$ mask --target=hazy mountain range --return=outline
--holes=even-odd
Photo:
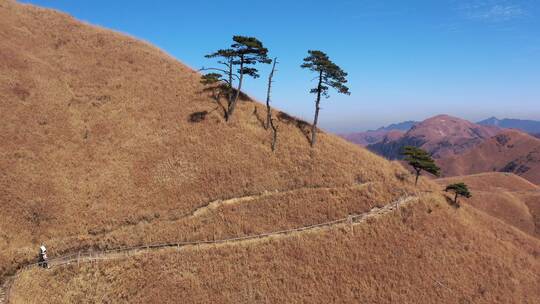
[[[521,130],[528,133],[535,134],[540,134],[540,121],[529,120],[513,119],[507,119],[509,118],[502,119],[498,119],[495,117],[491,117],[481,121],[476,124],[488,126],[497,126],[503,128],[516,129]]]
[[[539,131],[540,122],[528,120],[490,118],[477,123],[473,123],[463,119],[446,115],[438,115],[420,122],[409,121],[395,124],[372,131],[349,134],[342,136],[352,142],[366,146],[370,150],[389,159],[401,159],[401,154],[403,147],[409,145],[421,147],[432,154],[441,168],[444,176],[450,176],[472,174],[492,171],[511,172],[521,176],[535,183],[540,183],[540,141],[537,134],[532,134]],[[407,130],[403,130],[406,126],[412,126]]]
[[[402,122],[395,123],[372,130],[340,134],[340,136],[354,143],[364,146],[375,144],[383,140],[388,136],[394,138],[406,132],[420,122],[417,121],[410,120]],[[498,119],[495,117],[490,117],[490,118],[477,122],[478,125],[520,130],[530,134],[540,139],[540,121],[515,119]]]

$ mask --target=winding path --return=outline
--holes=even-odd
[[[283,236],[318,229],[331,228],[337,225],[352,225],[364,222],[370,218],[377,217],[392,212],[402,205],[418,199],[416,196],[403,197],[380,208],[376,207],[364,213],[356,215],[351,215],[347,217],[332,221],[285,230],[277,231],[254,235],[250,235],[228,239],[165,243],[151,244],[141,246],[125,247],[96,252],[79,252],[57,257],[49,260],[50,267],[60,267],[66,265],[101,261],[106,260],[124,259],[129,257],[150,251],[163,250],[167,248],[180,248],[188,246],[209,246],[217,244],[236,243]],[[205,206],[199,208],[192,213],[193,216],[197,216],[211,209],[215,209],[222,204],[230,204],[249,200],[267,195],[275,194],[280,192],[268,192],[260,195],[214,201]],[[0,288],[0,304],[5,304],[9,303],[9,290],[11,284],[19,274],[33,267],[37,266],[37,263],[32,263],[21,268],[15,275],[8,277]]]
[[[266,191],[258,194],[232,198],[228,199],[220,199],[212,201],[208,203],[193,210],[190,214],[184,217],[196,217],[204,214],[210,211],[210,210],[214,210],[224,205],[229,205],[251,201],[275,195],[283,195],[308,190],[323,190],[350,189],[357,189],[372,185],[376,183],[372,182],[367,182],[359,184],[346,186],[330,187],[303,187],[282,191],[277,190],[271,191]]]

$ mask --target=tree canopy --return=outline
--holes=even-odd
[[[457,203],[457,199],[459,195],[460,196],[468,198],[472,197],[472,195],[469,190],[467,185],[465,183],[461,182],[460,183],[456,183],[448,185],[445,189],[446,192],[454,192],[455,194],[454,203],[458,204]]]
[[[405,157],[404,160],[411,166],[415,169],[416,173],[416,177],[415,184],[417,184],[419,176],[421,171],[425,171],[436,176],[440,176],[440,169],[435,163],[432,157],[424,150],[420,148],[412,146],[405,146],[402,153]]]
[[[330,87],[335,89],[342,94],[350,95],[349,88],[344,84],[348,82],[346,78],[348,74],[342,70],[339,66],[332,62],[326,53],[318,50],[309,50],[307,57],[303,59],[304,62],[301,67],[320,74],[320,84],[317,88],[312,88],[310,92],[315,94],[320,92],[324,96],[328,98],[328,91]]]

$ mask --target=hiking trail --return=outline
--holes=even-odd
[[[225,239],[151,244],[129,247],[124,247],[101,251],[91,251],[68,254],[54,258],[48,260],[50,268],[74,264],[78,265],[82,263],[97,262],[107,260],[124,259],[147,252],[176,248],[179,250],[184,247],[192,246],[203,247],[221,244],[228,244],[273,238],[319,229],[327,229],[335,227],[339,225],[357,225],[364,222],[369,219],[374,218],[392,212],[402,205],[418,199],[418,196],[406,196],[387,204],[380,208],[375,207],[368,211],[357,215],[349,215],[348,217],[312,225],[254,235],[249,235]],[[217,208],[223,204],[232,204],[247,201],[282,192],[266,192],[262,194],[222,200],[215,200],[204,206],[198,208],[190,215],[197,216]],[[9,304],[9,290],[12,283],[19,274],[33,267],[37,267],[37,262],[22,266],[15,275],[8,277],[0,287],[0,304]],[[369,184],[369,183],[356,186],[359,187]]]

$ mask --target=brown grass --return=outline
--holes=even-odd
[[[262,127],[253,112],[264,113],[264,106],[248,100],[240,104],[231,122],[225,122],[215,102],[199,83],[200,75],[149,44],[106,30],[83,24],[64,14],[3,0],[0,4],[0,108],[3,118],[0,122],[0,210],[0,251],[0,273],[13,270],[15,266],[34,257],[40,241],[50,245],[52,255],[90,245],[117,246],[166,236],[176,239],[191,237],[177,231],[169,219],[185,214],[212,201],[276,190],[353,185],[366,182],[380,182],[390,194],[410,186],[410,182],[396,177],[405,176],[402,168],[336,137],[322,133],[316,149],[310,149],[302,125],[281,119],[277,151],[273,154],[270,148],[271,134]],[[317,197],[307,196],[298,200],[299,214],[311,212],[310,205]],[[190,114],[208,110],[205,120],[195,123],[190,122]],[[148,229],[144,236],[136,235],[136,228],[147,223],[164,229]],[[109,232],[123,230],[123,236],[109,237]]]
[[[540,237],[540,187],[516,175],[508,173],[482,173],[473,175],[453,177],[435,180],[441,185],[441,188],[449,184],[459,182],[465,182],[472,191],[473,197],[469,199],[463,199],[463,201],[522,230],[536,237]]]
[[[0,123],[0,243],[0,274],[12,273],[17,267],[35,259],[36,249],[41,242],[48,244],[51,256],[81,250],[174,241],[232,237],[309,225],[360,213],[414,191],[435,191],[436,185],[424,178],[416,190],[411,175],[398,163],[385,160],[332,135],[322,133],[315,149],[308,148],[306,123],[287,114],[279,114],[278,150],[273,154],[270,147],[271,134],[262,127],[256,113],[264,113],[264,106],[249,100],[241,101],[231,122],[225,123],[218,105],[199,83],[200,75],[150,45],[116,33],[83,24],[64,14],[0,0],[0,110],[4,116]],[[471,301],[481,303],[531,302],[538,297],[538,241],[469,207],[454,210],[437,196],[390,216],[356,226],[353,234],[345,227],[261,241],[214,247],[187,248],[179,252],[163,251],[114,262],[42,271],[35,269],[21,273],[14,287],[12,300],[16,303],[95,303],[215,302],[234,303],[367,302],[450,303]],[[203,119],[191,121],[194,114],[206,112]]]
[[[36,269],[23,273],[15,283],[12,296],[13,303],[174,303],[179,301],[191,303],[536,303],[540,295],[537,287],[540,282],[539,241],[467,206],[457,209],[450,207],[440,196],[432,196],[399,211],[368,222],[355,225],[353,230],[347,225],[276,238],[217,246],[213,245],[161,251],[136,256],[123,260],[71,266],[45,271]]]

